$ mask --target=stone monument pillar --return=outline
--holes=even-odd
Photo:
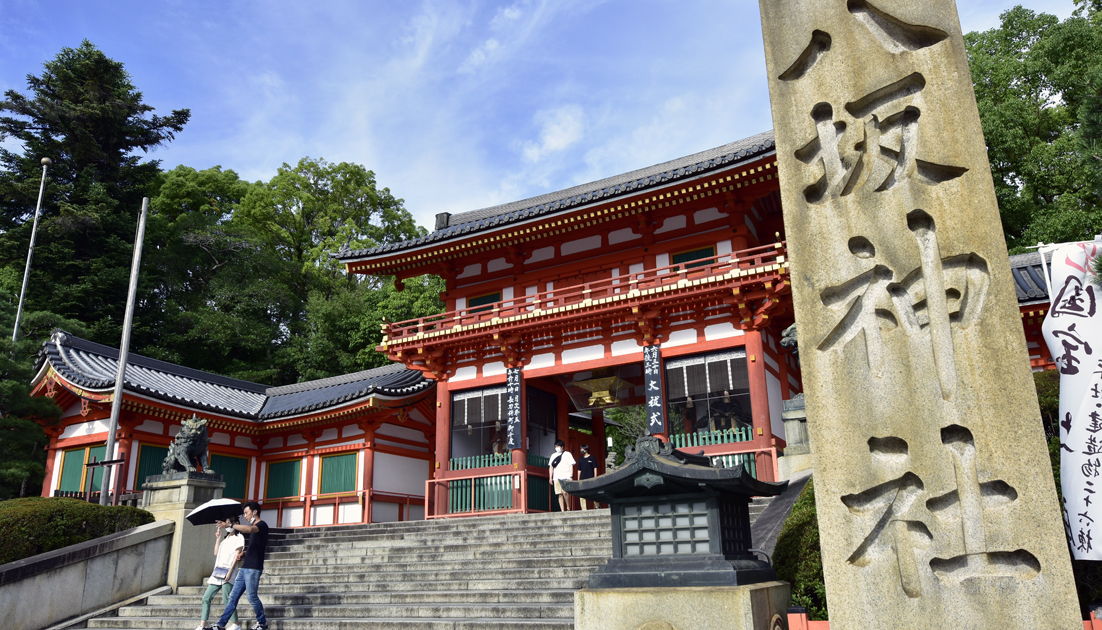
[[[809,442],[807,430],[807,416],[803,394],[799,394],[793,398],[783,401],[782,418],[784,424],[786,445],[784,450],[783,457],[778,458],[778,471],[781,481],[790,480],[796,473],[814,468],[814,461]]]
[[[149,511],[158,520],[171,520],[176,523],[167,573],[167,584],[177,591],[180,586],[202,585],[202,580],[210,574],[214,567],[214,524],[194,526],[184,518],[191,510],[212,499],[221,498],[225,485],[221,475],[192,472],[175,472],[148,477],[143,487],[142,509]]]
[[[876,628],[1077,628],[1081,625],[1064,532],[1057,502],[961,31],[954,0],[760,0],[782,199],[811,443],[816,450],[815,489],[832,630]]]

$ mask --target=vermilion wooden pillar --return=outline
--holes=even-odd
[[[308,443],[307,448],[307,457],[305,478],[306,484],[306,493],[303,520],[303,526],[310,526],[312,522],[311,514],[312,504],[312,497],[314,485],[314,455],[316,435],[318,431],[309,431],[303,436],[307,438]]]
[[[366,426],[365,431],[363,454],[364,461],[363,478],[363,495],[364,500],[363,519],[365,523],[370,523],[372,518],[372,499],[374,458],[375,450],[375,426]]]
[[[448,468],[448,464],[450,456],[450,425],[451,399],[448,382],[440,379],[436,384],[436,435],[435,464],[436,468],[433,475],[433,479],[443,479]],[[426,501],[432,500],[434,505],[433,512],[438,513],[447,507],[447,488],[442,484],[435,484],[436,490],[432,498],[426,497]],[[428,514],[428,507],[426,504],[426,514]]]
[[[754,447],[767,450],[772,444],[772,437],[769,413],[769,405],[762,335],[760,330],[748,330],[745,335],[747,360],[753,420]],[[767,481],[775,481],[773,473],[773,463],[766,453],[757,453],[756,460],[758,478]]]

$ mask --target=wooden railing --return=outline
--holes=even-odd
[[[687,448],[749,441],[753,439],[753,432],[752,427],[738,427],[729,429],[696,432],[680,434],[671,434],[670,440],[675,448]]]
[[[673,265],[528,295],[401,322],[384,324],[385,344],[393,344],[420,335],[443,332],[459,326],[471,326],[498,319],[545,314],[576,305],[600,304],[604,302],[640,295],[670,286],[712,278],[734,278],[781,270],[786,252],[783,241],[778,243]]]
[[[463,470],[508,465],[512,462],[511,453],[502,453],[500,454],[493,454],[455,458],[449,459],[449,470]]]
[[[526,512],[527,496],[527,472],[522,470],[510,473],[455,476],[439,479],[430,479],[426,481],[426,497],[430,498],[426,507],[425,519],[455,516],[464,516]]]

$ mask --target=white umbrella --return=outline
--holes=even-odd
[[[209,501],[193,509],[185,518],[194,525],[212,524],[241,514],[244,506],[237,500],[222,498]]]

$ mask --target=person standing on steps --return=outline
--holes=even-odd
[[[581,456],[578,461],[577,465],[578,469],[578,479],[582,480],[594,478],[597,467],[597,461],[591,454],[588,444],[581,445]],[[583,498],[579,498],[580,504],[582,510],[587,510],[587,500]],[[599,507],[594,502],[594,508]]]
[[[555,452],[550,461],[550,481],[558,498],[561,511],[569,511],[569,496],[561,489],[561,480],[573,480],[573,467],[576,463],[572,454],[565,450],[565,443],[560,439],[555,442]]]
[[[207,582],[207,589],[202,597],[201,620],[196,630],[207,630],[211,603],[215,594],[221,589],[223,606],[227,603],[244,555],[244,537],[231,526],[239,522],[236,516],[224,521],[216,521],[216,543],[214,549],[216,560],[215,567]],[[226,630],[240,630],[236,610],[229,619],[231,623]]]
[[[236,531],[249,534],[249,538],[242,565],[222,615],[216,627],[220,630],[226,630],[226,624],[235,612],[241,596],[244,592],[255,613],[257,622],[253,630],[268,630],[267,622],[263,606],[257,594],[258,586],[262,572],[268,537],[268,526],[260,517],[261,506],[256,502],[251,501],[245,504],[243,513],[247,524],[237,524],[233,526]]]

